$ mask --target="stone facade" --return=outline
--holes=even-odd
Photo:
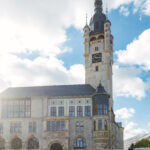
[[[111,34],[111,24],[102,12],[102,0],[95,0],[95,13],[91,20],[90,25],[86,25],[84,28],[84,46],[85,68],[85,72],[86,84],[80,85],[52,86],[10,88],[1,93],[0,98],[0,139],[0,150],[5,149],[17,149],[24,150],[28,149],[47,150],[93,150],[116,149],[123,149],[123,129],[120,123],[115,123],[115,116],[113,112],[112,76],[113,52],[113,37]]]
[[[4,126],[0,135],[1,139],[4,139],[5,143],[5,149],[12,149],[11,145],[11,141],[16,138],[21,139],[22,143],[22,149],[28,149],[28,142],[30,138],[34,137],[38,139],[39,143],[39,148],[37,149],[44,150],[50,150],[51,145],[54,143],[58,143],[62,146],[63,150],[72,150],[76,149],[74,146],[74,142],[76,138],[80,137],[84,139],[86,143],[86,147],[82,149],[91,150],[97,150],[109,148],[122,149],[123,144],[122,137],[122,129],[119,125],[114,122],[110,122],[109,115],[93,116],[92,103],[93,99],[91,97],[59,98],[37,97],[31,97],[31,116],[28,118],[5,118],[1,115],[1,119],[0,124]],[[65,121],[65,131],[55,131],[55,132],[47,130],[47,121]],[[57,112],[55,117],[48,116],[48,105],[49,101],[51,107],[56,107]],[[20,123],[20,132],[16,131],[11,134],[10,127],[12,123]],[[71,117],[69,115],[69,106],[75,106],[75,116]],[[64,116],[59,117],[58,113],[58,109],[61,106],[65,107]],[[31,132],[29,130],[29,122],[35,122],[36,124],[35,131]],[[79,117],[77,114],[77,107],[82,105],[83,109],[83,116]],[[90,106],[91,108],[90,116],[85,116],[85,106]],[[102,120],[102,128],[100,131],[98,128],[98,121]],[[77,127],[78,122],[83,124]],[[105,120],[107,121],[107,125],[104,124]],[[3,109],[1,106],[1,110]],[[113,139],[112,141],[109,139]]]

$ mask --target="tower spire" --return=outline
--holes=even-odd
[[[88,25],[88,17],[86,12],[86,25]]]
[[[108,7],[106,7],[106,18],[108,21]]]
[[[103,5],[102,0],[95,0],[95,12],[103,13],[102,12],[103,8],[102,7],[102,3]]]
[[[106,0],[106,18],[108,21],[108,1]]]

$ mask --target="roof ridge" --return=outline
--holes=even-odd
[[[0,92],[0,97],[25,97],[30,96],[28,97],[37,96],[47,96],[51,97],[64,96],[79,96],[92,95],[95,91],[95,89],[89,84],[75,84],[71,85],[58,85],[52,86],[54,85],[48,86],[40,86],[22,87],[12,87],[5,90],[1,93]]]
[[[43,85],[39,86],[41,85],[37,86],[22,86],[18,87],[20,86],[16,87],[9,87],[5,90],[9,89],[18,88],[30,88],[34,87],[32,88],[39,87],[56,87],[69,86],[76,86],[87,85],[91,87],[93,87],[89,84],[64,84],[60,85]]]

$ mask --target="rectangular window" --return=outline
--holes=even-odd
[[[58,111],[59,115],[60,116],[64,116],[64,107],[59,107],[59,113]]]
[[[99,71],[99,67],[97,65],[95,68],[96,73],[97,72]]]
[[[56,122],[54,120],[52,123],[52,131],[56,131],[57,127],[56,129]]]
[[[31,114],[31,101],[27,100],[26,103],[25,111],[26,110],[25,112],[27,117],[29,117]]]
[[[36,122],[29,122],[29,133],[36,133]]]
[[[57,126],[56,124],[57,128],[57,129],[55,130],[60,131],[60,121],[58,121],[56,122]]]
[[[21,123],[11,123],[10,126],[10,133],[21,133]]]
[[[79,117],[83,116],[83,107],[81,106],[77,106],[77,116]]]
[[[99,115],[108,115],[108,105],[106,104],[97,104],[96,107],[96,114]]]
[[[51,107],[51,116],[57,117],[56,116],[56,107]]]
[[[65,121],[61,121],[60,124],[61,127],[61,131],[65,131]]]
[[[85,116],[91,116],[91,106],[85,106]]]
[[[98,130],[101,131],[102,129],[102,120],[98,120]]]
[[[102,104],[97,104],[97,113],[98,115],[102,115]]]
[[[74,117],[75,115],[75,106],[70,106],[69,109],[69,115],[70,117]]]
[[[104,104],[104,115],[107,115],[108,113],[108,105]]]
[[[51,103],[50,102],[52,101],[48,100],[48,116],[51,116]]]
[[[77,121],[76,124],[76,131],[81,132],[84,130],[84,125],[83,121]]]
[[[47,124],[47,131],[65,131],[65,121],[48,121]]]
[[[9,100],[6,102],[7,101],[2,102],[2,117],[5,118],[20,118],[31,117],[31,99],[22,99],[18,100]]]

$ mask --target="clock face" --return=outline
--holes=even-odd
[[[97,54],[93,54],[92,57],[92,63],[97,63],[102,61],[102,53],[95,53]]]

